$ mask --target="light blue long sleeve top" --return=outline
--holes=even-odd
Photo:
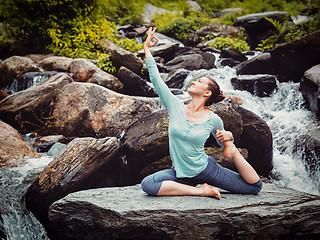
[[[199,174],[203,170],[205,169],[208,163],[208,156],[204,151],[204,146],[211,133],[215,138],[217,142],[223,147],[223,144],[217,140],[215,133],[217,129],[224,130],[223,122],[219,116],[211,111],[210,117],[206,122],[191,124],[187,118],[185,112],[186,105],[174,95],[171,92],[167,85],[162,80],[155,62],[152,56],[148,56],[146,63],[149,73],[151,81],[156,89],[161,100],[169,114],[169,126],[168,130],[169,140],[169,151],[174,169],[175,169],[177,178],[193,177]]]

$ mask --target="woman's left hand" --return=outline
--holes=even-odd
[[[223,131],[217,130],[216,132],[216,136],[217,138],[221,143],[229,141],[232,141],[233,137],[233,134],[229,131]]]

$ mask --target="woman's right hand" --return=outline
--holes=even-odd
[[[156,28],[152,29],[152,27],[150,27],[147,33],[148,35],[148,36],[144,44],[144,48],[150,48],[157,44],[159,40],[158,38],[154,36],[154,34],[156,30]],[[151,41],[154,39],[155,39],[155,41]]]

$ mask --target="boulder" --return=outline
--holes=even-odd
[[[150,50],[153,56],[156,57],[158,56],[163,58],[167,61],[171,60],[174,56],[177,51],[178,51],[179,47],[179,43],[168,43],[166,44],[159,44],[151,48]],[[145,56],[144,51],[145,50],[141,50],[139,51],[138,52],[139,56],[143,57]]]
[[[320,232],[320,197],[300,192],[270,183],[264,183],[262,191],[257,195],[228,194],[223,191],[221,200],[205,197],[186,196],[166,197],[155,197],[144,194],[138,185],[126,187],[95,189],[73,193],[54,203],[49,209],[49,218],[54,229],[64,236],[60,239],[84,239],[88,240],[95,239],[166,239],[170,240],[221,239],[318,239]]]
[[[141,71],[143,64],[143,63],[136,55],[129,51],[125,50],[119,46],[108,40],[104,40],[99,42],[100,47],[104,49],[110,55],[110,59],[114,65],[118,68],[120,68],[120,66],[124,66],[139,75],[141,75]]]
[[[243,90],[247,91],[256,96],[261,97],[268,97],[276,90],[277,86],[277,80],[275,76],[271,75],[263,74],[265,75],[241,75],[231,79],[231,83],[233,87],[237,90]]]
[[[299,90],[301,91],[306,104],[306,107],[316,114],[319,120],[320,118],[320,64],[318,64],[305,72],[302,81],[300,82],[300,86]]]
[[[303,76],[305,71],[316,65],[320,63],[320,31],[317,31],[299,39],[284,43],[276,45],[274,49],[272,49],[271,54],[274,71],[278,76],[279,81],[289,81],[300,82]]]
[[[165,67],[167,67],[172,70],[180,69],[181,68],[189,70],[210,69],[216,67],[214,66],[215,60],[215,56],[212,54],[204,52],[198,53],[190,51],[176,57],[165,64]]]
[[[243,16],[238,17],[235,22],[234,26],[238,26],[245,29],[249,36],[249,42],[251,49],[255,49],[261,41],[266,39],[274,34],[276,30],[272,23],[265,18],[270,18],[274,20],[278,21],[283,24],[284,22],[290,20],[290,15],[288,12],[278,11],[269,11],[271,12],[266,12],[251,14]]]
[[[153,88],[148,85],[147,82],[138,75],[133,72],[129,69],[123,66],[122,65],[118,71],[117,75],[120,80],[124,85],[124,90],[123,90],[125,94],[133,96],[138,96],[153,97],[157,96]]]
[[[225,48],[227,49],[223,49],[220,54],[219,58],[231,58],[239,61],[240,62],[246,61],[248,58],[245,56],[246,55],[239,50],[234,48]]]
[[[240,63],[240,64],[236,66],[236,73],[239,75],[243,75],[250,74],[248,75],[259,74],[273,74],[273,68],[272,64],[271,55],[270,53],[264,53],[252,58]]]
[[[107,178],[112,176],[114,169],[110,168],[110,163],[117,152],[119,148],[119,143],[116,138],[107,137],[107,138],[98,139],[90,138],[77,138],[70,142],[60,155],[57,156],[40,174],[28,189],[25,195],[25,200],[27,208],[43,223],[47,223],[48,209],[52,203],[72,192],[92,188],[99,186],[111,186],[109,185],[103,185],[107,182]]]
[[[13,81],[13,80],[27,72],[41,71],[40,70],[40,68],[29,58],[18,56],[13,56],[3,61],[0,65],[0,88],[7,87],[5,86],[10,86]]]
[[[0,139],[2,139],[0,147],[0,167],[15,167],[24,162],[24,158],[38,158],[42,156],[38,153],[29,145],[24,141],[22,137],[18,132],[18,131],[13,128],[9,125],[2,121],[0,121]]]
[[[154,107],[158,105],[158,100],[154,99],[139,97],[134,97],[121,94],[95,84],[74,82],[67,86],[63,90],[59,95],[54,107],[52,116],[54,117],[54,129],[50,132],[58,134],[62,134],[69,137],[74,136],[95,136],[99,137],[114,136],[119,136],[132,122],[140,120],[144,116],[152,112]]]
[[[248,161],[251,165],[257,172],[259,174],[264,176],[268,176],[273,168],[273,142],[272,133],[268,125],[258,116],[252,112],[241,107],[234,107],[236,111],[240,114],[242,123],[242,131],[239,142],[238,147],[248,149]]]
[[[184,83],[184,81],[188,75],[189,75],[190,71],[185,69],[179,69],[175,71],[173,71],[170,73],[168,78],[165,83],[167,84],[169,88],[176,88],[181,89],[183,87]]]
[[[64,139],[64,136],[62,135],[48,135],[50,136],[45,136],[36,138],[33,144],[35,149],[37,149],[38,152],[45,152],[49,151],[49,150],[55,143],[59,142],[59,141]]]
[[[116,92],[122,92],[124,87],[123,83],[116,77],[102,70],[93,63],[86,59],[74,59],[70,64],[68,70],[69,72],[74,73],[74,78],[79,82],[87,82],[96,84],[107,88],[112,90]]]
[[[318,129],[311,129],[306,133],[301,135],[295,140],[293,148],[295,154],[301,153],[302,159],[305,163],[306,168],[310,175],[314,175],[316,177],[313,179],[317,179],[317,174],[319,174],[320,164],[320,130]],[[320,182],[318,182],[318,187],[320,187]]]
[[[202,8],[201,7],[196,1],[189,0],[186,2],[188,6],[191,11],[195,11],[202,12]]]
[[[37,64],[41,61],[45,59],[46,58],[54,56],[51,54],[29,54],[25,56],[25,57],[29,58]]]
[[[170,11],[167,10],[162,8],[159,8],[151,4],[147,3],[144,6],[144,11],[142,15],[141,13],[141,18],[142,18],[144,22],[151,22],[151,19],[157,14],[165,13]]]
[[[240,36],[245,36],[247,34],[242,32],[244,31],[237,27],[220,24],[214,23],[210,23],[210,24],[204,27],[189,35],[189,36],[185,42],[185,44],[191,46],[195,46],[201,42],[201,37],[206,37],[207,35],[211,35],[215,37],[222,36],[226,37],[227,36],[233,37],[236,38]]]
[[[52,71],[67,72],[70,64],[73,60],[72,58],[57,56],[50,56],[52,57],[48,57],[42,60],[38,63],[44,70],[48,71]]]
[[[8,123],[12,126],[22,131],[36,131],[38,132],[50,130],[52,126],[52,112],[54,103],[56,102],[59,94],[66,85],[67,85],[74,80],[64,73],[59,73],[50,78],[46,81],[39,85],[34,86],[27,89],[8,96],[0,102],[0,119]]]
[[[134,122],[126,131],[121,140],[123,147],[123,157],[126,163],[125,174],[127,182],[123,183],[126,185],[138,183],[141,179],[137,179],[143,169],[149,165],[169,155],[169,144],[168,133],[169,117],[166,110],[162,110],[146,116],[139,121]],[[241,132],[241,119],[238,113],[234,110],[230,104],[220,103],[211,107],[212,110],[221,117],[224,123],[225,129],[232,131],[236,143],[239,141]],[[205,146],[219,146],[212,135],[207,142]]]

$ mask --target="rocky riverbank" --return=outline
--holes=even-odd
[[[118,71],[113,76],[99,69],[92,60],[40,55],[14,56],[4,60],[0,65],[0,87],[4,88],[0,103],[0,129],[3,133],[1,167],[21,165],[21,158],[40,156],[37,152],[45,152],[58,143],[65,147],[34,181],[25,195],[26,207],[51,231],[53,226],[63,236],[67,235],[73,239],[129,238],[178,239],[200,236],[204,239],[241,236],[249,239],[274,237],[288,239],[298,236],[314,239],[319,236],[319,198],[267,183],[259,196],[247,196],[228,194],[221,201],[205,198],[154,198],[145,196],[139,189],[138,185],[143,177],[160,169],[168,168],[171,164],[168,151],[168,114],[162,108],[156,92],[149,80],[143,52],[131,53],[108,41],[98,43],[110,56]],[[238,33],[240,27],[232,27],[216,24],[210,24],[192,35],[185,45],[165,36],[160,37],[160,44],[152,49],[163,79],[176,96],[187,102],[183,89],[188,86],[184,80],[196,70],[209,70],[217,67],[216,63],[236,69],[237,76],[230,81],[235,89],[248,92],[261,98],[268,97],[277,91],[279,82],[288,81],[300,82],[300,90],[304,97],[306,106],[319,118],[320,56],[319,31],[300,39],[276,46],[272,51],[251,58],[252,52],[241,52],[235,49],[217,50],[197,41],[207,34],[231,36]],[[259,116],[241,106],[241,99],[234,96],[210,108],[222,118],[226,129],[233,132],[236,144],[259,174],[268,177],[273,169],[273,140],[270,128]],[[313,132],[296,141],[296,149],[305,148],[306,164],[313,172],[318,170],[320,142],[317,132]],[[206,151],[222,165],[235,169],[230,160],[222,157],[220,149],[211,137],[206,144]],[[239,19],[238,25],[252,30],[258,28],[263,20],[264,14]],[[149,24],[143,26],[121,26],[125,35],[143,36]],[[30,133],[31,147],[25,145],[19,133]],[[268,16],[277,19],[286,14],[281,12]],[[248,30],[248,35],[252,40],[256,33]],[[72,194],[75,191],[103,188]],[[122,209],[114,208],[119,201]],[[100,205],[104,201],[112,205]],[[138,209],[131,212],[125,208]]]

